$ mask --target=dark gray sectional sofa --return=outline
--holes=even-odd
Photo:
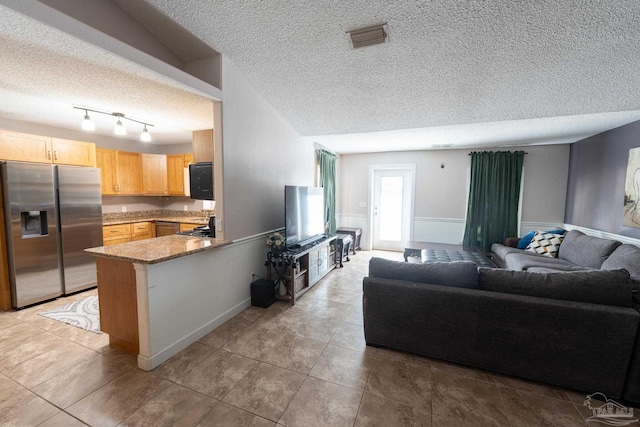
[[[588,236],[577,230],[571,230],[566,233],[563,241],[560,246],[557,259],[501,244],[494,244],[491,249],[493,262],[498,266],[512,270],[536,272],[550,272],[551,270],[566,271],[625,268],[637,279],[640,279],[640,248],[634,245],[626,244],[613,240]]]
[[[490,268],[479,268],[472,262],[439,262],[415,264],[372,258],[369,274],[363,281],[364,330],[367,344],[392,348],[558,385],[590,393],[598,391],[610,397],[640,402],[640,347],[638,337],[640,314],[633,306],[634,282],[627,271],[612,263],[613,270],[601,270],[536,273]]]

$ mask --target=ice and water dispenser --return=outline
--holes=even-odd
[[[21,223],[21,232],[22,238],[28,238],[48,235],[47,211],[24,211],[20,213]]]

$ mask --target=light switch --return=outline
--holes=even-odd
[[[367,207],[367,203],[363,201],[359,202],[359,207],[361,208],[365,208]]]

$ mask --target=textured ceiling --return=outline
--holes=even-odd
[[[458,1],[309,1],[287,0],[260,2],[189,0],[144,0],[231,60],[266,99],[303,135],[324,135],[518,120],[564,116],[570,125],[577,123],[571,117],[578,115],[630,111],[635,112],[622,116],[633,121],[640,118],[640,4],[637,0],[596,1]],[[344,31],[383,22],[389,23],[390,43],[354,50],[350,46]],[[147,21],[147,29],[156,34],[162,31],[162,26]]]
[[[120,112],[129,117],[155,125],[150,130],[154,143],[187,143],[191,141],[193,130],[211,128],[213,124],[212,101],[189,91],[179,83],[127,61],[85,42],[0,6],[0,117],[74,129],[78,129],[84,112],[72,109],[73,105],[111,112]],[[97,127],[96,133],[113,136],[114,117],[90,114]],[[143,126],[127,121],[122,121],[129,132],[128,139],[136,139]]]
[[[542,1],[528,2],[471,0],[409,1],[352,0],[347,2],[282,0],[237,2],[229,0],[113,0],[120,7],[184,61],[199,59],[214,50],[228,57],[254,87],[300,134],[340,152],[373,151],[432,148],[441,144],[459,147],[521,143],[566,143],[640,119],[640,3],[636,0],[596,1]],[[211,103],[182,85],[73,37],[4,8],[0,7],[0,116],[66,127],[76,127],[80,117],[69,106],[81,104],[110,111],[120,111],[134,118],[155,123],[154,142],[184,142],[191,130],[211,126]],[[382,22],[389,23],[390,43],[352,50],[345,31]]]

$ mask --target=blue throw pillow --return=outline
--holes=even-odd
[[[531,242],[536,231],[531,231],[528,233],[519,240],[517,247],[519,249],[526,249],[526,248]]]
[[[517,248],[520,249],[526,249],[527,247],[531,242],[536,232],[535,230],[532,230],[521,238],[518,243]],[[556,229],[554,230],[550,230],[546,232],[549,233],[556,234],[560,234],[562,235],[567,231],[563,229]]]

